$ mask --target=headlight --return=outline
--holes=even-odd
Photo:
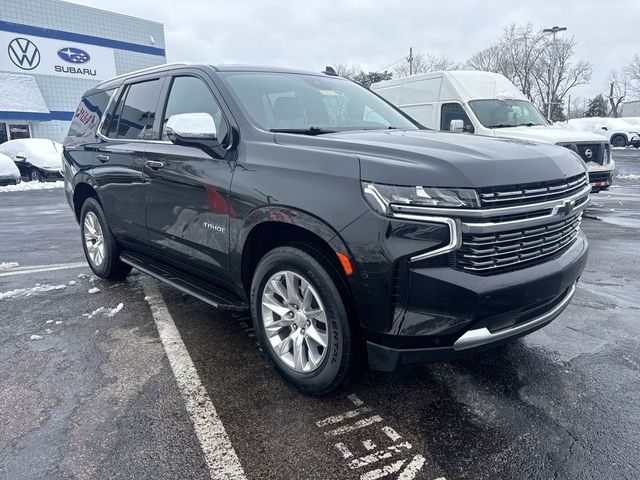
[[[466,189],[442,187],[410,186],[399,186],[362,182],[362,188],[365,199],[373,209],[383,214],[391,213],[390,205],[399,205],[425,207],[468,208],[479,208],[480,204],[477,192],[473,189]]]

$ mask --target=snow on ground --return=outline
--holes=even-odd
[[[640,180],[640,175],[636,174],[625,174],[621,175],[617,175],[616,178],[619,179],[636,180]]]
[[[96,316],[101,315],[108,317],[114,317],[117,313],[121,311],[124,306],[124,303],[119,303],[116,307],[112,308],[104,307],[100,307],[92,312],[83,314],[85,317],[92,318]]]
[[[48,190],[53,189],[64,188],[64,181],[60,180],[59,181],[49,182],[34,182],[36,181],[23,182],[17,185],[11,185],[0,187],[0,193],[5,192],[35,191],[36,190]]]
[[[0,301],[8,299],[22,298],[29,297],[33,295],[38,293],[65,289],[67,285],[43,285],[37,284],[31,288],[27,288],[17,289],[5,292],[0,292]]]
[[[90,294],[94,294],[100,292],[100,289],[96,287],[94,287],[88,290],[89,295]]]
[[[15,262],[1,262],[0,265],[0,271],[13,269],[18,267],[19,265],[19,263]]]

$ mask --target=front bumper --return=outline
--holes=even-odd
[[[382,371],[394,371],[399,367],[454,358],[490,348],[530,333],[549,323],[561,313],[571,300],[576,283],[584,268],[588,254],[588,243],[581,232],[573,245],[553,260],[524,269],[491,276],[480,276],[447,268],[421,268],[412,271],[407,289],[406,304],[402,312],[394,318],[393,325],[386,333],[367,331],[367,351],[371,368]]]
[[[7,175],[5,176],[0,176],[0,186],[16,185],[20,183],[21,181],[21,176]]]
[[[612,185],[613,181],[613,170],[591,171],[590,169],[589,174],[589,182],[592,187],[592,192],[594,193],[608,188]]]

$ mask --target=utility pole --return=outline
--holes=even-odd
[[[551,123],[551,117],[552,107],[554,100],[552,97],[553,93],[552,86],[554,79],[555,70],[556,50],[556,34],[561,31],[565,31],[568,29],[565,27],[552,26],[552,28],[548,28],[543,30],[544,34],[551,33],[552,35],[552,41],[551,60],[549,72],[548,99],[548,104],[547,113],[548,119]]]
[[[412,52],[412,47],[410,47],[409,51],[409,55],[407,58],[407,60],[409,64],[409,74],[412,75],[413,73],[413,60],[414,60]]]
[[[568,97],[567,110],[567,117],[566,115],[567,121],[571,118],[571,96],[569,93]]]

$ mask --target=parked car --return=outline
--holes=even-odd
[[[32,181],[58,180],[62,179],[62,144],[48,139],[30,138],[12,140],[0,144],[0,152],[9,157],[14,161],[22,176]]]
[[[372,84],[372,90],[429,128],[445,131],[474,133],[480,135],[510,138],[558,145],[573,150],[588,164],[590,182],[595,192],[608,188],[612,182],[614,167],[609,142],[600,134],[572,131],[551,126],[540,112],[522,93],[519,89],[504,76],[496,73],[479,71],[445,71],[413,76]]]
[[[0,186],[15,185],[19,184],[21,180],[20,173],[18,169],[11,158],[3,154],[0,154]]]
[[[599,133],[608,137],[612,146],[618,148],[622,148],[630,145],[637,148],[640,147],[640,126],[632,124],[620,118],[594,117],[570,119],[568,125],[576,130]]]
[[[640,126],[640,117],[621,117],[620,120],[624,121],[629,124],[635,126]]]
[[[554,320],[570,302],[586,262],[588,246],[579,224],[590,194],[586,166],[574,151],[545,144],[430,131],[365,88],[332,74],[259,67],[188,65],[165,65],[105,81],[86,93],[75,113],[100,112],[100,122],[73,122],[64,146],[65,194],[80,226],[83,249],[90,267],[101,279],[123,279],[134,267],[204,301],[224,309],[250,311],[264,353],[282,377],[307,394],[327,394],[346,380],[359,352],[365,351],[371,368],[384,371],[480,351],[530,333]]]

